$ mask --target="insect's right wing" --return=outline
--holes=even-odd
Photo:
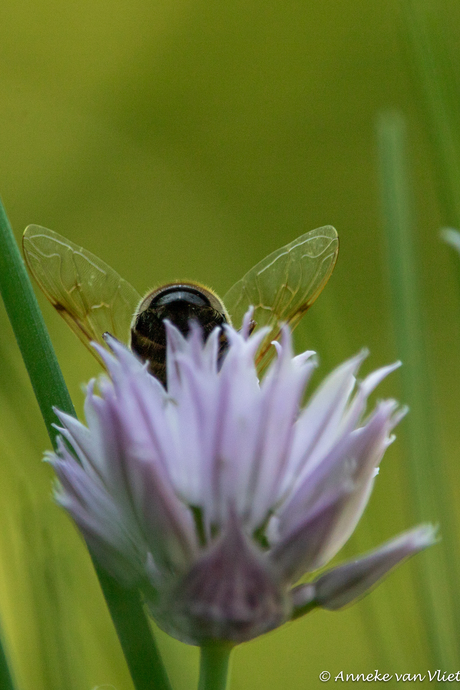
[[[272,341],[279,338],[281,325],[288,324],[292,331],[319,295],[332,274],[338,256],[339,242],[337,232],[332,226],[325,226],[306,233],[285,246],[275,251],[256,265],[228,291],[223,300],[235,328],[240,328],[245,314],[250,306],[254,307],[254,320],[257,327],[267,326],[271,329],[260,346],[256,359],[259,374],[264,370],[274,355],[275,350],[271,345]]]
[[[101,360],[89,342],[94,341],[106,346],[102,336],[107,331],[124,343],[128,342],[132,317],[141,298],[135,289],[102,260],[53,231],[37,225],[28,225],[23,236],[23,251],[29,270],[48,299],[74,332],[97,359]]]

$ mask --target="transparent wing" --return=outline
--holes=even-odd
[[[265,368],[274,354],[274,348],[269,344],[280,336],[280,325],[287,323],[293,329],[324,288],[334,268],[337,259],[339,244],[337,232],[332,226],[324,226],[307,233],[269,255],[254,267],[226,293],[223,300],[235,328],[240,328],[247,309],[252,305],[255,309],[253,318],[257,327],[268,326],[272,329],[262,343],[257,356],[257,362],[259,373]]]
[[[93,348],[88,346],[92,340],[106,346],[102,337],[105,332],[109,332],[124,343],[128,342],[131,320],[141,297],[133,287],[100,259],[53,231],[37,225],[28,225],[23,236],[23,251],[29,270],[46,296],[75,333],[99,361],[99,357]]]

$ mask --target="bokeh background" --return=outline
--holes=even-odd
[[[323,687],[318,678],[320,671],[415,673],[438,668],[454,673],[460,668],[449,604],[433,601],[434,620],[421,612],[417,581],[448,550],[448,569],[455,558],[459,497],[460,304],[454,252],[439,240],[439,227],[458,221],[442,170],[442,145],[436,137],[435,116],[402,6],[395,0],[234,0],[76,1],[6,0],[0,8],[0,191],[18,240],[29,222],[52,228],[103,258],[142,293],[160,283],[184,277],[211,285],[221,294],[268,253],[310,229],[330,223],[338,229],[341,242],[339,261],[329,284],[296,333],[298,349],[317,349],[322,361],[316,383],[330,368],[367,345],[371,353],[362,373],[401,357],[392,306],[390,261],[397,248],[384,235],[376,125],[381,112],[398,111],[406,122],[408,168],[415,230],[413,239],[426,353],[424,376],[432,466],[448,487],[441,512],[431,505],[415,512],[408,462],[411,447],[406,419],[385,458],[371,502],[358,529],[336,561],[368,549],[421,520],[449,520],[444,541],[395,572],[371,595],[344,612],[317,612],[236,650],[233,661],[231,690]],[[0,618],[4,639],[20,690],[132,690],[131,682],[83,544],[67,517],[51,502],[51,469],[40,461],[49,442],[4,310],[0,307]],[[81,383],[98,373],[98,366],[40,294],[44,315],[75,405],[82,411]],[[443,55],[436,77],[458,87],[460,5],[455,0],[421,1]],[[176,690],[195,687],[198,651],[157,633]],[[399,371],[381,386],[378,395],[405,399]]]

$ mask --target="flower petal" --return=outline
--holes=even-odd
[[[340,489],[319,501],[313,510],[306,514],[304,520],[297,524],[293,530],[274,547],[270,550],[269,555],[270,560],[277,568],[280,576],[286,582],[294,582],[306,572],[317,569],[317,563],[321,559],[325,542],[337,523],[343,510],[343,505],[349,492],[348,487],[342,485]]]
[[[311,588],[314,587],[314,599],[318,605],[331,610],[335,610],[353,602],[365,594],[394,567],[408,558],[436,542],[436,530],[431,524],[424,524],[405,532],[389,541],[375,550],[360,558],[337,567],[323,574],[315,581],[306,586],[310,590],[303,592],[304,584],[292,591],[293,605],[297,608],[308,599],[310,604],[312,595]]]
[[[219,639],[238,643],[251,639],[276,627],[290,617],[289,599],[277,580],[266,559],[243,533],[237,516],[231,510],[228,522],[220,538],[197,562],[158,606],[153,605],[153,612],[160,625],[170,631],[174,629],[177,637],[193,644],[209,639]]]
[[[330,530],[324,532],[322,544],[316,560],[309,565],[312,570],[320,567],[333,557],[351,535],[369,499],[375,476],[375,470],[387,446],[389,434],[395,423],[394,414],[396,405],[392,400],[380,404],[364,428],[355,431],[340,441],[314,470],[303,481],[290,498],[278,511],[278,532],[280,540],[289,540],[294,532],[298,532],[299,526],[312,511],[316,512],[316,506],[322,502],[322,495],[327,496],[343,487],[346,491],[346,499],[340,503],[340,513],[330,526]]]
[[[355,375],[367,352],[363,352],[336,368],[326,379],[318,389],[300,415],[296,425],[291,453],[283,484],[280,490],[283,495],[290,485],[301,480],[305,465],[310,472],[327,453],[341,434],[342,421],[348,401],[356,382]]]

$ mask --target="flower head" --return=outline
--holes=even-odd
[[[153,617],[169,634],[195,645],[209,639],[243,642],[274,628],[316,606],[335,609],[359,597],[397,563],[433,542],[435,534],[429,525],[416,528],[361,559],[335,568],[307,584],[295,586],[299,578],[324,566],[347,541],[367,504],[382,456],[393,439],[392,431],[405,412],[392,400],[382,401],[364,418],[368,395],[398,364],[382,368],[357,384],[356,374],[365,354],[361,353],[332,371],[303,409],[300,402],[316,364],[311,352],[293,357],[290,331],[286,328],[277,347],[277,358],[260,383],[253,360],[265,330],[249,336],[249,314],[240,333],[226,326],[229,348],[223,362],[219,362],[219,328],[203,343],[200,327],[192,324],[187,339],[167,321],[167,392],[128,349],[109,337],[113,355],[98,348],[110,375],[88,385],[85,408],[87,426],[59,411],[62,437],[57,453],[47,454],[58,475],[57,500],[71,514],[95,557],[121,584],[140,587]]]

